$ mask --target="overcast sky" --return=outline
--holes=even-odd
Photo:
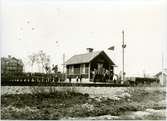
[[[125,42],[127,46],[125,50],[125,70],[128,75],[142,75],[143,73],[154,74],[158,72],[162,69],[162,51],[164,54],[164,65],[167,65],[165,62],[167,49],[166,47],[167,43],[167,2],[164,0],[91,0],[81,0],[79,1],[73,0],[1,0],[1,37],[0,41],[1,47],[1,56],[11,55],[23,59],[27,71],[29,71],[28,58],[27,56],[42,50],[48,54],[52,60],[51,63],[57,64],[62,64],[63,62],[62,56],[64,52],[66,56],[66,60],[75,54],[85,53],[87,47],[94,48],[94,51],[101,50],[105,50],[106,52],[117,65],[116,71],[117,73],[122,70],[122,50],[121,46],[122,40],[122,30],[125,30]],[[112,51],[107,51],[107,48],[114,45],[116,50]]]

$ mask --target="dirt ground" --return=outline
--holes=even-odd
[[[120,93],[114,93],[117,94],[114,99],[106,96],[100,95],[91,95],[84,93],[77,92],[76,88],[66,89],[62,91],[53,89],[55,88],[50,88],[49,91],[42,90],[41,88],[35,87],[37,88],[31,89],[31,93],[17,94],[10,94],[8,93],[1,95],[1,119],[8,119],[12,120],[25,119],[29,120],[30,119],[43,120],[47,119],[48,120],[53,119],[51,120],[62,119],[115,119],[117,120],[130,119],[159,120],[165,120],[166,116],[166,104],[165,100],[166,94],[166,90],[162,88],[149,88],[147,89],[143,87],[135,87],[137,88],[130,87]],[[118,86],[118,90],[122,89]]]

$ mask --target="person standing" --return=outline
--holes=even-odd
[[[71,84],[71,77],[69,75],[69,81]]]
[[[97,72],[96,69],[94,69],[93,74],[93,82],[97,82],[96,81]]]
[[[78,83],[78,79],[79,79],[77,75],[76,80],[77,84]]]
[[[80,76],[80,84],[82,81],[82,73]]]

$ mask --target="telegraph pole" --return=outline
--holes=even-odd
[[[65,53],[63,53],[63,76],[64,82],[66,80],[65,67]]]
[[[122,30],[122,67],[123,65],[122,70],[123,71],[122,74],[123,84],[125,80],[124,64],[124,49],[126,46],[126,44],[124,44],[124,30]]]
[[[162,51],[162,75],[161,79],[162,81],[162,85],[164,85],[164,78],[163,80],[164,73],[163,75],[164,67],[163,69],[164,63],[164,56]]]
[[[65,53],[63,53],[63,73],[64,75],[65,63]]]

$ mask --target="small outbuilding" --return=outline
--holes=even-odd
[[[162,74],[162,71],[156,74],[155,77],[159,79],[160,81],[160,85],[165,86],[166,86],[167,80],[167,71],[165,70]]]
[[[88,79],[88,81],[106,81],[111,80],[113,79],[114,71],[115,64],[104,51],[93,51],[93,49],[92,48],[88,48],[89,52],[84,54],[75,55],[70,58],[70,59],[66,61],[66,72],[67,78],[71,79],[76,78],[81,78]]]

